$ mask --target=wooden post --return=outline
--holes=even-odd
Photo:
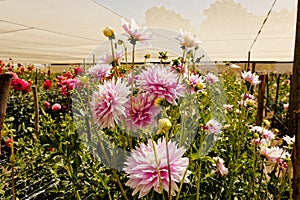
[[[12,75],[8,74],[1,74],[0,77],[0,156],[1,154],[1,146],[2,134],[2,130],[4,126],[4,121],[6,114],[6,109],[9,92],[11,82],[12,78]]]
[[[35,133],[38,140],[39,137],[39,112],[38,97],[37,86],[34,86],[32,87],[33,91],[34,102],[35,116]]]
[[[246,71],[250,71],[250,59],[251,53],[252,52],[248,51],[248,58]]]
[[[293,199],[300,200],[300,126],[300,117],[299,113],[300,107],[300,0],[298,0],[297,12],[296,29],[295,43],[294,56],[294,60],[292,76],[291,83],[290,95],[289,110],[289,134],[294,135],[295,133],[296,158],[294,161],[294,175],[293,180],[294,178],[293,191]]]
[[[275,106],[273,110],[274,110],[274,114],[272,120],[272,128],[274,125],[275,120],[275,116],[277,113],[278,107],[277,103],[278,104],[279,93],[279,89],[280,83],[281,74],[280,73],[277,77],[276,84],[276,91],[275,102],[274,104]]]
[[[256,124],[257,126],[261,126],[263,117],[264,105],[264,97],[265,89],[266,75],[260,75],[259,78],[260,81],[261,79],[261,82],[259,86],[258,95],[258,106],[257,111]]]
[[[269,103],[269,75],[267,72],[266,77],[265,83],[266,87],[266,101],[265,112],[265,116],[267,116],[268,109]]]
[[[297,110],[294,114],[296,124],[295,134],[296,132],[296,141],[294,149],[294,154],[293,173],[294,184],[293,191],[293,199],[299,199],[300,197],[300,171],[298,167],[299,165],[300,167],[300,158],[299,160],[300,154],[299,150],[300,148],[299,136],[300,134],[300,109],[298,112]]]
[[[253,74],[256,70],[256,69],[255,66],[256,68],[256,63],[254,61],[252,64],[252,72]]]
[[[94,66],[96,64],[95,61],[96,63],[95,59],[95,55],[93,53],[93,62],[92,60],[93,64]]]

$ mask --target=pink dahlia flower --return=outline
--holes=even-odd
[[[287,104],[283,104],[284,110],[287,111],[288,111],[289,107],[289,103],[285,103]]]
[[[172,104],[176,104],[176,99],[183,95],[185,88],[183,84],[181,79],[179,79],[178,74],[174,73],[170,68],[166,68],[162,66],[153,66],[141,72],[141,73],[138,77],[137,84],[140,88],[140,90],[148,92],[155,98],[159,97],[160,98],[164,99],[170,103]]]
[[[256,98],[251,94],[245,93],[244,92],[241,96],[243,100],[248,100],[246,99],[253,100]]]
[[[195,75],[196,74],[191,74],[189,77],[189,81],[190,85],[194,88],[199,87],[198,89],[202,90],[203,89],[207,86],[206,85],[204,82],[205,81],[203,76]]]
[[[13,78],[14,79],[18,79],[18,75],[16,73],[12,72],[6,72],[7,74],[11,74]]]
[[[244,70],[242,73],[242,78],[246,81],[250,83],[252,85],[256,85],[260,83],[261,81],[259,80],[259,76],[255,75],[255,73],[252,74],[251,71],[245,72]]]
[[[233,110],[233,107],[235,107],[231,104],[224,104],[223,107],[225,110],[229,111]]]
[[[124,55],[123,50],[114,50],[114,58],[111,53],[105,53],[101,56],[100,57],[98,63],[101,64],[112,64],[114,60],[118,62],[120,62],[122,60],[123,56]]]
[[[208,85],[213,85],[220,80],[219,79],[216,75],[215,75],[211,73],[207,73],[209,74],[206,74],[205,79]]]
[[[285,137],[284,135],[282,139],[289,145],[293,145],[295,142],[295,135],[292,137],[291,137],[287,135],[285,135]]]
[[[184,31],[180,29],[180,33],[178,37],[174,39],[178,40],[180,44],[182,49],[190,49],[198,46],[201,42],[201,41],[189,32],[188,31]]]
[[[225,167],[224,162],[225,162],[222,158],[218,157],[214,157],[213,160],[215,160],[217,167],[218,173],[220,176],[224,176],[228,174],[228,168]]]
[[[97,64],[88,69],[88,74],[90,74],[99,81],[103,81],[105,77],[108,77],[111,73],[112,66],[108,64]]]
[[[213,119],[212,119],[207,122],[205,128],[204,126],[204,130],[210,133],[215,134],[219,134],[222,130],[222,124],[221,124],[217,121]]]
[[[45,101],[43,104],[46,109],[50,109],[51,105],[49,102]]]
[[[132,97],[132,99],[128,101],[126,105],[125,104],[127,117],[126,120],[127,124],[130,129],[136,130],[138,128],[144,128],[147,126],[152,125],[156,125],[155,116],[161,111],[158,107],[154,105],[154,100],[148,95],[139,94],[137,97]],[[132,124],[132,128],[131,127]]]
[[[102,85],[98,85],[98,91],[94,92],[92,99],[92,110],[94,118],[100,126],[102,128],[110,127],[114,127],[116,122],[118,124],[121,118],[126,117],[125,109],[125,105],[128,100],[127,96],[130,94],[129,86],[128,88],[119,78],[116,82],[113,78],[111,81],[107,81]]]
[[[290,159],[291,155],[288,152],[277,146],[272,146],[274,147],[263,147],[261,150],[261,154],[267,158],[268,160],[269,161],[273,163],[279,162],[280,160],[282,161],[286,159]]]
[[[271,131],[267,129],[260,126],[255,126],[251,128],[250,131],[252,132],[256,132],[260,134],[261,134],[262,138],[263,138],[269,141],[275,138],[275,134]]]
[[[121,20],[122,26],[124,30],[127,34],[128,40],[133,44],[137,43],[136,42],[136,41],[140,41],[142,43],[147,43],[147,40],[149,40],[153,38],[153,34],[151,32],[150,33],[146,27],[141,27],[137,25],[134,19],[131,19],[130,23],[126,21],[126,20],[122,18]]]
[[[156,143],[154,141],[154,147],[151,140],[148,140],[148,144],[141,144],[140,147],[132,151],[131,155],[127,159],[126,166],[123,170],[128,174],[129,179],[126,183],[126,185],[134,189],[133,194],[134,195],[139,192],[138,198],[141,198],[149,193],[153,187],[156,192],[161,193],[165,190],[165,191],[169,191],[169,179],[167,158],[166,147],[166,142],[164,138]],[[186,175],[187,176],[183,177],[189,162],[189,158],[182,157],[185,151],[182,147],[178,148],[175,142],[168,141],[168,145],[169,155],[169,160],[171,176],[171,194],[175,196],[175,192],[179,190],[178,189],[176,182],[180,182],[184,177],[184,182],[188,184],[189,180],[187,177],[192,173],[189,171],[187,171]],[[157,156],[157,161],[156,161],[154,152],[154,148]],[[160,172],[160,180],[159,178],[157,168]],[[161,178],[162,188],[160,182]]]
[[[52,105],[52,110],[53,112],[57,111],[61,109],[61,105],[58,103],[54,103],[56,104]]]

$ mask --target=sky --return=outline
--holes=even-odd
[[[201,24],[204,17],[202,13],[205,9],[209,8],[210,5],[217,0],[125,0],[95,0],[105,7],[117,13],[122,16],[127,18],[131,18],[135,19],[139,23],[144,23],[144,15],[147,9],[154,7],[159,7],[163,6],[168,9],[172,10],[179,14],[185,19],[189,19],[194,26],[198,26]],[[244,7],[250,12],[252,12],[257,15],[261,15],[265,16],[268,12],[274,0],[232,0],[240,4]],[[273,11],[277,11],[282,9],[286,9],[290,10],[295,8],[297,3],[296,0],[277,0]]]

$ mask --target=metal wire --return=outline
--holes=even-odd
[[[267,20],[269,17],[275,4],[277,0],[274,0],[274,1],[271,7],[264,20],[261,27],[260,28],[254,40],[253,41],[251,47],[250,45],[249,53],[252,49],[252,48],[256,42],[263,28],[267,21]]]

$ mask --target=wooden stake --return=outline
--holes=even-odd
[[[36,86],[32,86],[33,91],[34,101],[35,117],[35,133],[37,138],[39,138],[39,112],[38,97],[37,88]]]
[[[6,114],[6,109],[9,92],[11,82],[12,78],[12,75],[8,74],[1,74],[0,77],[0,156],[1,154],[1,146],[2,134],[2,130],[4,126],[4,121]]]
[[[261,126],[263,117],[264,105],[264,97],[265,89],[266,75],[260,75],[259,78],[260,81],[261,79],[261,82],[259,86],[258,97],[258,106],[257,111],[256,124],[257,126]]]
[[[294,54],[294,61],[292,77],[291,82],[290,96],[289,109],[289,135],[295,135],[296,157],[294,161],[294,175],[293,180],[294,178],[293,191],[293,199],[300,200],[300,112],[299,114],[300,108],[300,0],[298,0],[297,12],[296,29],[295,45]]]
[[[274,127],[275,119],[275,115],[277,114],[278,106],[279,91],[280,83],[281,74],[279,74],[276,81],[276,91],[275,102],[274,104],[275,106],[273,110],[274,110],[274,114],[272,120],[272,127]]]

